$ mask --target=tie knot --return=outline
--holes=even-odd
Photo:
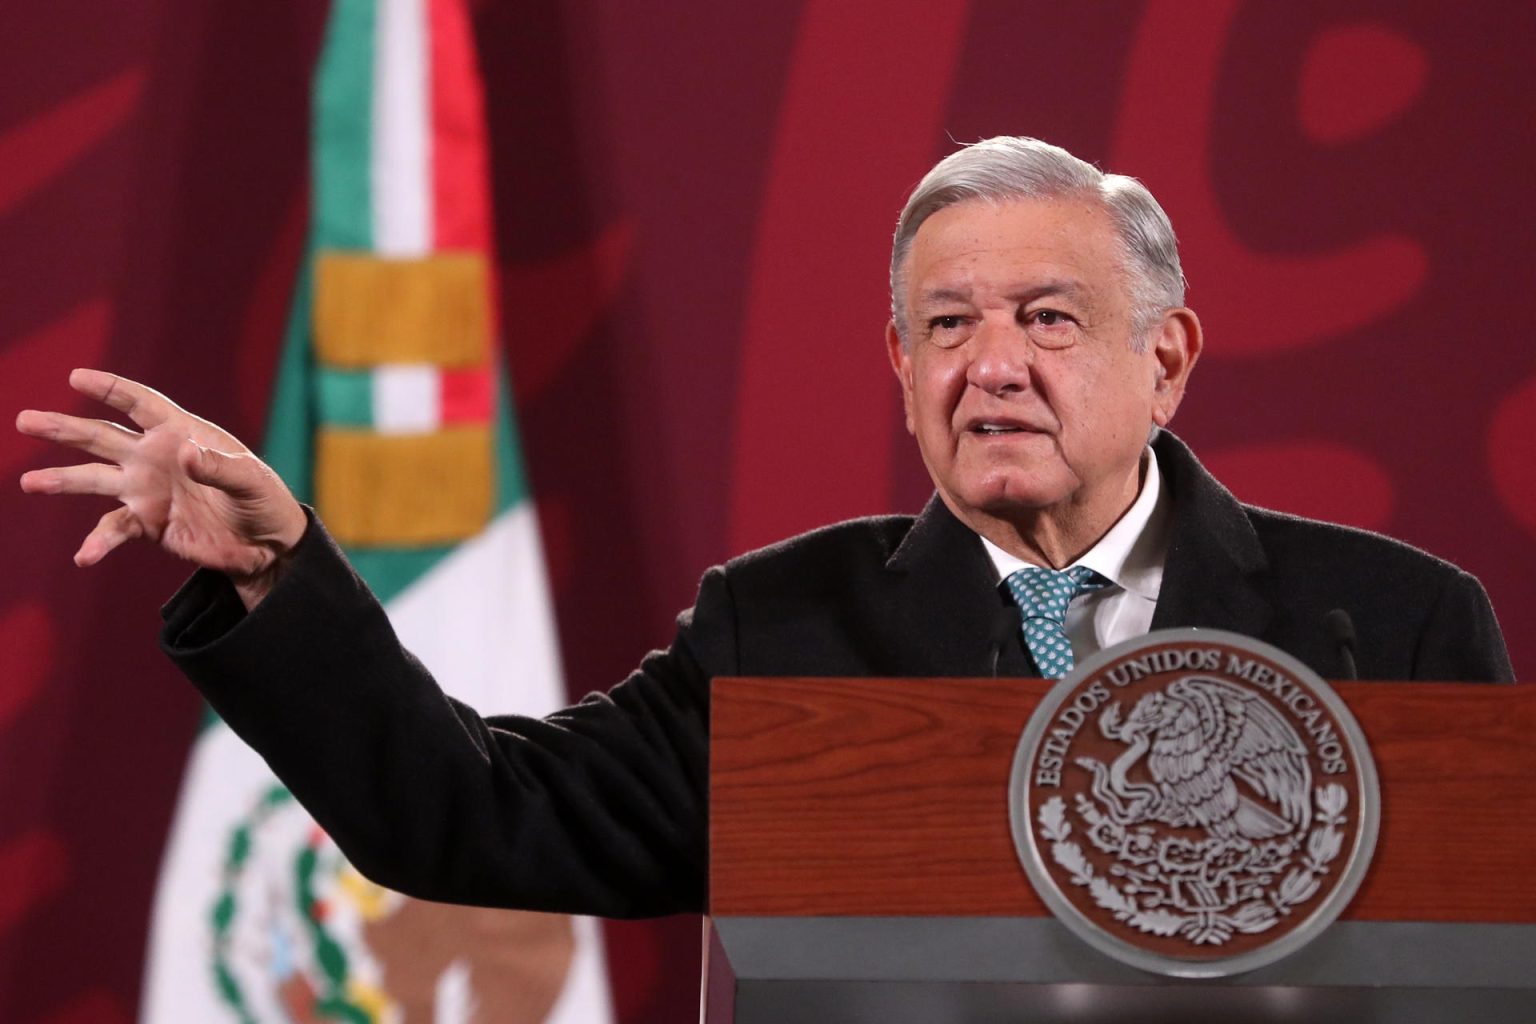
[[[1027,565],[1010,575],[1006,582],[1025,618],[1043,618],[1059,624],[1063,623],[1069,603],[1077,594],[1104,588],[1110,581],[1089,567],[1076,566],[1064,571],[1056,571]]]

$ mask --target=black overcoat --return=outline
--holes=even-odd
[[[162,644],[230,726],[257,750],[361,870],[385,886],[433,900],[622,916],[704,910],[706,898],[708,684],[716,676],[963,676],[991,674],[998,608],[1005,600],[980,539],[934,498],[920,515],[875,517],[833,525],[737,558],[705,573],[694,607],[682,614],[670,648],[650,653],[627,681],[547,718],[483,717],[443,694],[396,640],[386,617],[318,522],[312,523],[285,577],[249,616],[223,576],[199,572],[167,606]],[[1447,562],[1380,535],[1243,506],[1202,468],[1183,443],[1164,431],[1153,446],[1175,507],[1172,536],[1153,627],[1217,627],[1275,643],[1329,679],[1342,675],[1339,646],[1323,623],[1331,609],[1346,609],[1356,626],[1359,675],[1368,679],[1500,680],[1512,673],[1488,597],[1475,579]],[[1032,674],[1022,642],[1001,651],[999,675]]]

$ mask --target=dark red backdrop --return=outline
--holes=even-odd
[[[904,193],[954,139],[1033,133],[1148,181],[1178,225],[1210,344],[1177,427],[1243,498],[1393,532],[1458,562],[1483,578],[1505,623],[1518,672],[1536,674],[1536,362],[1530,282],[1536,10],[1528,3],[957,2],[727,4],[534,0],[478,5],[475,19],[489,82],[508,347],[546,536],[572,692],[608,685],[665,637],[704,567],[740,549],[840,516],[920,506],[929,487],[901,424],[881,345],[887,236]],[[60,1],[0,7],[0,407],[69,404],[67,368],[90,363],[147,380],[250,439],[257,439],[304,219],[307,80],[324,14],[320,4]],[[156,864],[200,706],[154,649],[155,609],[182,572],[146,551],[126,552],[89,573],[73,570],[68,555],[102,508],[25,498],[12,485],[0,490],[4,574],[0,620],[0,1020],[37,1024],[130,1021]],[[695,1011],[697,921],[677,920],[610,930],[617,1003],[626,1022],[690,1020]],[[0,476],[48,463],[40,447],[0,433]]]

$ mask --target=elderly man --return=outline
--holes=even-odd
[[[167,607],[163,644],[226,721],[258,750],[361,868],[387,885],[424,898],[625,916],[702,910],[705,894],[708,684],[715,675],[1059,675],[1083,654],[1156,627],[1201,626],[1244,632],[1280,646],[1328,677],[1344,674],[1339,611],[1353,622],[1360,675],[1378,678],[1509,679],[1511,670],[1491,607],[1476,580],[1452,566],[1387,538],[1242,506],[1167,431],[1203,345],[1199,320],[1183,303],[1183,277],[1167,216],[1137,181],[1103,174],[1062,150],[1031,139],[996,138],[959,150],[923,178],[899,219],[892,261],[893,319],[886,336],[907,416],[938,493],[918,517],[886,516],[830,526],[709,569],[668,650],[650,653],[626,682],[546,719],[486,718],[444,696],[396,640],[379,608],[321,527],[238,441],[142,386],[94,371],[75,371],[71,385],[129,415],[144,432],[49,413],[23,412],[17,427],[119,464],[33,471],[22,478],[27,491],[107,494],[122,501],[85,540],[75,560],[91,565],[128,538],[146,537],[202,567]]]

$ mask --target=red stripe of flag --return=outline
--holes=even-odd
[[[490,204],[488,190],[488,158],[481,82],[471,28],[463,0],[428,0],[433,205],[435,213],[434,248],[438,250],[470,250],[490,254]]]
[[[483,425],[491,422],[493,399],[492,375],[487,367],[465,369],[443,369],[439,371],[440,389],[440,420],[443,425]]]

